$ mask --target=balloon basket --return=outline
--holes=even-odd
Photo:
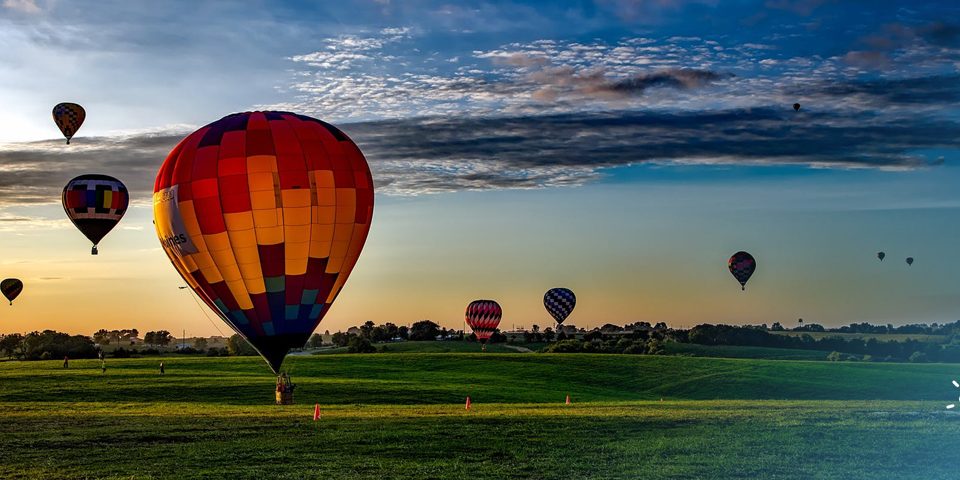
[[[291,405],[295,403],[293,393],[295,386],[290,379],[288,373],[282,373],[277,376],[276,393],[276,405]]]
[[[292,392],[281,392],[277,391],[276,394],[276,405],[290,405],[294,404],[294,397]]]

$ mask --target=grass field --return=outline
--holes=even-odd
[[[404,342],[380,343],[373,344],[378,348],[386,347],[388,353],[481,353],[481,345],[475,342],[459,341],[402,341]],[[524,350],[500,343],[487,344],[487,353],[520,353]],[[316,354],[341,354],[347,352],[347,347],[339,347],[337,348],[325,348],[312,353]],[[519,345],[519,347],[527,348],[527,345]],[[542,348],[537,345],[530,348]]]
[[[957,478],[955,460],[960,444],[960,417],[943,408],[959,394],[949,381],[960,374],[960,366],[936,364],[877,364],[612,355],[400,354],[389,355],[331,355],[291,357],[287,365],[298,385],[296,406],[271,406],[273,377],[258,358],[166,358],[167,375],[157,375],[158,359],[112,360],[105,376],[93,361],[72,361],[68,371],[57,362],[0,362],[0,478],[528,478],[559,479],[596,478],[717,478],[846,479]],[[312,423],[313,402],[322,404],[324,418]],[[466,394],[474,400],[472,411],[462,409]],[[574,405],[561,404],[568,393]]]
[[[768,333],[799,337],[806,334],[817,340],[822,338],[833,337],[841,338],[845,340],[858,339],[866,340],[873,339],[882,342],[895,341],[899,342],[911,339],[923,342],[932,343],[945,343],[948,338],[942,335],[912,334],[880,334],[858,333],[817,332],[816,332],[771,331]]]
[[[703,357],[759,359],[794,360],[825,360],[829,352],[824,351],[812,350],[777,348],[742,346],[714,345],[707,345],[673,342],[665,342],[664,347],[665,352],[672,355],[682,355]]]

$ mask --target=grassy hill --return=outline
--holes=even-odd
[[[858,339],[866,340],[875,339],[882,342],[895,341],[899,342],[911,339],[923,342],[934,343],[945,343],[948,338],[942,335],[912,334],[881,334],[859,333],[818,332],[770,331],[768,332],[772,334],[784,335],[798,337],[802,336],[806,334],[817,340],[832,337],[841,338],[845,340]]]
[[[611,355],[399,354],[299,356],[288,359],[299,405],[272,406],[273,377],[259,358],[166,358],[166,375],[157,375],[158,359],[109,360],[107,374],[101,374],[95,361],[73,361],[67,371],[57,362],[0,362],[0,478],[532,478],[555,479],[586,478],[872,478],[955,478],[955,453],[960,444],[960,416],[943,409],[959,393],[949,382],[958,375],[956,364],[881,364]],[[314,424],[310,418],[315,401],[323,406],[324,419]],[[462,409],[466,394],[475,401],[472,411]],[[561,404],[569,392],[574,405]]]

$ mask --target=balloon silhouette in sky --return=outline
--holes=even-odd
[[[361,150],[340,130],[322,121],[295,113],[266,111],[231,114],[188,135],[170,153],[158,172],[154,192],[154,212],[156,232],[170,261],[198,296],[261,354],[276,374],[290,348],[301,348],[329,310],[356,263],[367,236],[373,212],[374,192],[370,171]]]
[[[573,292],[566,288],[552,288],[545,293],[543,301],[545,307],[550,315],[555,319],[558,324],[562,324],[564,320],[568,317],[575,307],[576,303],[576,298]]]
[[[745,285],[756,269],[756,262],[753,256],[744,251],[740,251],[731,256],[728,262],[728,267],[731,273],[741,285],[743,290],[745,290]]]
[[[793,105],[793,109],[798,112],[801,106],[799,103],[795,103]]]
[[[906,258],[906,262],[908,265],[912,265],[914,262],[914,258],[912,257],[908,257]]]
[[[7,298],[11,306],[13,300],[19,296],[23,289],[23,284],[21,280],[14,278],[8,278],[0,281],[0,292]]]
[[[83,107],[78,104],[72,103],[59,103],[53,109],[52,113],[54,121],[66,139],[66,143],[70,145],[70,139],[74,136],[85,120],[85,111]]]
[[[883,261],[886,255],[885,252],[881,251],[877,253],[877,256],[880,261]]]

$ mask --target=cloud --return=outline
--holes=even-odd
[[[712,112],[659,112],[626,110],[503,117],[454,116],[401,119],[341,124],[341,128],[357,142],[370,164],[379,194],[412,195],[440,192],[510,188],[541,188],[582,185],[604,177],[604,169],[645,163],[661,165],[796,165],[817,168],[865,168],[895,170],[922,168],[943,162],[913,153],[928,149],[960,148],[960,123],[927,115],[881,116],[867,110],[844,113],[797,114],[786,108],[753,108]],[[58,202],[62,186],[75,174],[94,172],[110,173],[126,183],[135,202],[148,203],[157,169],[182,134],[169,133],[113,138],[102,137],[84,138],[67,149],[57,141],[7,145],[0,153],[0,207]],[[818,96],[845,96],[856,90],[876,101],[934,101],[918,93],[918,99],[900,98],[891,91],[920,87],[879,82],[841,87],[821,86]],[[951,78],[919,80],[915,83],[935,92]],[[20,225],[25,215],[0,216],[0,224]],[[54,220],[38,219],[39,224],[50,225]]]
[[[36,14],[40,13],[44,10],[38,5],[36,0],[3,0],[2,6],[7,9],[29,14]]]
[[[878,70],[888,70],[895,66],[908,69],[915,66],[919,63],[955,65],[960,59],[960,26],[937,21],[920,25],[909,25],[897,23],[884,25],[875,32],[860,38],[858,43],[868,48],[850,51],[843,58],[847,64],[860,68]]]

